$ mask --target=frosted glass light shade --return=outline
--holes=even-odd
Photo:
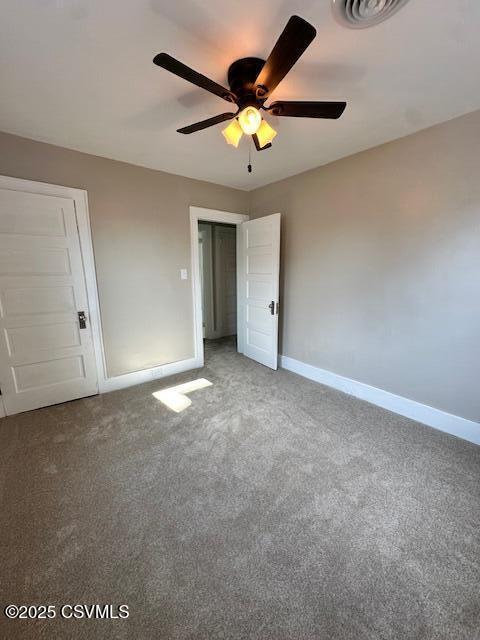
[[[260,126],[262,120],[260,112],[256,108],[252,106],[248,106],[239,113],[238,119],[240,126],[245,134],[252,135],[256,133]]]
[[[226,128],[222,130],[222,134],[227,142],[228,144],[238,147],[241,138],[243,134],[243,131],[236,118],[234,118],[231,122]]]
[[[272,141],[277,134],[277,132],[270,126],[266,120],[262,120],[261,124],[257,132],[256,131],[259,144],[261,148],[272,142]]]

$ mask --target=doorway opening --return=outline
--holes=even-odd
[[[220,336],[229,334],[235,336],[235,347],[242,351],[242,337],[239,332],[238,266],[237,262],[238,254],[239,226],[250,219],[248,215],[190,206],[190,217],[191,257],[195,358],[199,367],[204,366],[205,350],[204,339],[214,347],[214,340],[233,340],[229,338],[221,338]],[[227,279],[226,272],[232,268],[232,250],[230,236],[234,237],[233,258],[234,275],[230,273],[229,282],[230,300],[218,290],[222,280]],[[218,245],[223,244],[220,254],[230,254],[228,270],[223,257],[219,256]],[[220,270],[224,274],[214,275],[214,263],[225,264]],[[234,280],[234,298],[232,299],[231,279]],[[233,301],[234,319],[231,315]],[[216,260],[213,254],[217,250]]]
[[[272,369],[277,369],[278,363],[279,264],[280,260],[280,212],[251,220],[247,215],[231,213],[190,206],[190,225],[195,358],[198,367],[203,367],[205,359],[204,340],[231,340],[230,336],[236,336],[236,351]]]
[[[211,342],[224,343],[226,338],[230,344],[236,343],[237,329],[237,294],[236,259],[236,225],[224,223],[199,220],[198,225],[198,247],[202,308],[202,324],[205,352],[208,353],[208,345],[213,346]]]

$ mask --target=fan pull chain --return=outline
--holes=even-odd
[[[249,148],[249,156],[248,160],[249,160],[247,168],[248,172],[248,173],[252,173],[251,156],[251,150],[252,140],[250,137]]]

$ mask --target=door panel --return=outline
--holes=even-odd
[[[25,314],[34,315],[42,313],[69,312],[75,311],[74,291],[72,286],[46,286],[37,288],[21,287],[11,288],[0,292],[0,304],[5,316],[23,315]]]
[[[27,390],[43,388],[63,382],[79,379],[83,379],[85,375],[82,356],[72,356],[72,357],[53,359],[47,361],[21,365],[12,367],[17,392],[22,392]]]
[[[249,256],[247,253],[247,273],[251,275],[271,275],[272,271],[272,256],[268,253],[263,253],[266,248],[264,247],[260,249],[251,249]]]
[[[8,238],[8,241],[12,246],[6,248],[2,242],[2,251],[0,255],[0,276],[17,275],[38,275],[42,274],[53,275],[70,275],[70,266],[67,252],[65,249],[47,248],[40,247],[38,242],[34,243],[29,243],[22,240]]]
[[[0,234],[6,234],[63,237],[65,236],[65,223],[63,209],[58,206],[58,198],[42,195],[40,201],[37,194],[22,192],[20,199],[19,192],[12,190],[2,190],[2,208],[0,212]]]
[[[268,216],[240,224],[240,236],[238,244],[239,256],[238,264],[239,294],[239,350],[249,357],[273,369],[278,369],[278,317],[280,238],[280,213]],[[270,308],[273,301],[273,314]]]
[[[0,384],[7,415],[94,394],[98,390],[96,368],[90,324],[88,320],[88,305],[74,203],[70,198],[56,197],[4,189],[0,189]],[[85,311],[87,318],[87,329],[80,329],[77,311]]]
[[[10,356],[28,358],[32,351],[40,351],[57,348],[73,347],[77,347],[81,345],[78,323],[72,320],[65,322],[54,322],[47,324],[7,328],[5,328],[5,336]]]

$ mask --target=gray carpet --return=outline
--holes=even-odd
[[[381,409],[281,370],[275,373],[235,353],[230,340],[208,347],[206,368],[160,381],[0,420],[2,549],[1,586],[3,604],[128,603],[129,620],[8,621],[0,615],[0,638],[67,638],[329,640],[480,639],[480,447],[422,426]],[[152,396],[153,391],[197,377],[207,377],[214,385],[190,394],[192,405],[177,415]]]

